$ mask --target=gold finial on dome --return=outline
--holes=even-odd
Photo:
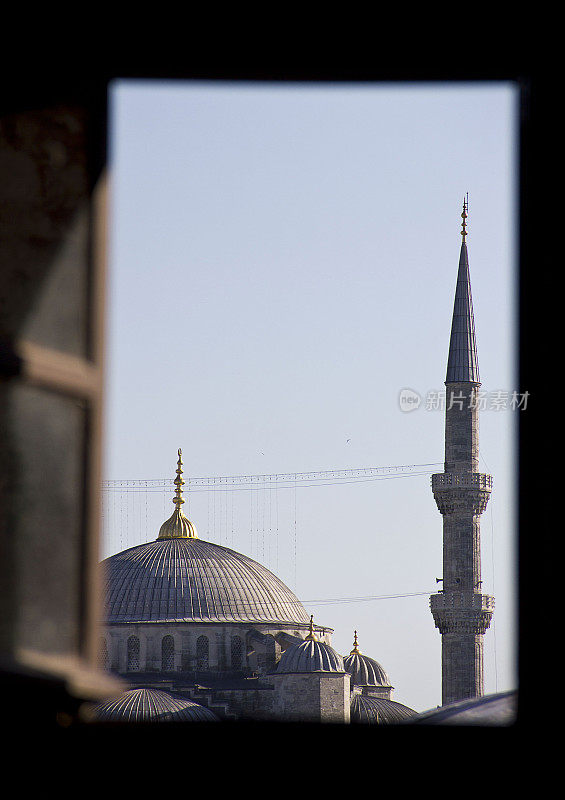
[[[176,472],[177,476],[174,480],[176,486],[175,495],[173,502],[180,511],[180,506],[185,502],[182,496],[182,487],[185,483],[182,477],[182,463],[182,451],[179,447],[178,452],[178,457],[177,468]]]
[[[463,202],[463,211],[461,215],[463,220],[462,225],[462,229],[461,234],[463,238],[462,240],[464,244],[465,242],[467,233],[466,228],[466,221],[468,214],[468,192]]]
[[[182,512],[181,507],[185,501],[182,495],[182,487],[185,483],[182,477],[182,451],[179,447],[178,454],[178,459],[176,472],[177,476],[174,480],[176,486],[175,495],[172,502],[175,504],[175,510],[170,518],[165,521],[162,525],[159,532],[158,539],[189,538],[198,539],[195,527]]]
[[[310,618],[309,632],[305,638],[305,640],[318,641],[317,637],[314,632],[313,618],[312,614]]]
[[[352,652],[351,650],[350,655],[361,655],[360,651],[358,647],[357,636],[357,632],[355,629],[354,634],[354,642]]]

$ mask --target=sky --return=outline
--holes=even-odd
[[[444,384],[459,253],[463,197],[469,196],[467,237],[479,362],[485,405],[480,418],[481,471],[494,475],[493,495],[481,520],[483,590],[497,599],[493,622],[485,637],[485,694],[516,688],[517,601],[516,438],[518,415],[528,409],[510,407],[516,389],[517,175],[517,90],[511,83],[347,84],[116,81],[111,90],[110,141],[111,182],[104,475],[107,482],[174,478],[178,448],[183,448],[186,512],[201,538],[228,546],[265,564],[295,592],[317,624],[333,627],[332,646],[347,656],[357,630],[360,650],[382,664],[395,688],[393,699],[421,712],[441,704],[441,640],[428,607],[442,573],[442,520],[431,493],[430,474],[444,469],[444,411],[435,404]],[[171,490],[127,492],[114,485],[105,494],[103,557],[157,536],[160,525],[173,509]],[[405,468],[365,474],[364,479],[274,480],[220,483],[217,478],[390,467]],[[416,408],[400,401],[408,393],[421,399]]]

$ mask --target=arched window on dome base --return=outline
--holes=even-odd
[[[207,671],[209,668],[209,642],[207,636],[201,636],[197,638],[196,647],[196,667],[198,671]]]
[[[174,671],[174,640],[172,635],[167,635],[162,638],[161,655],[161,672],[170,672]]]
[[[244,668],[243,657],[243,651],[244,647],[242,638],[236,635],[231,637],[231,668],[234,670],[241,670]]]
[[[99,651],[98,656],[98,667],[104,670],[109,670],[109,656],[107,644],[106,640],[103,636],[100,641]]]
[[[140,671],[140,639],[136,636],[133,635],[127,638],[127,671]]]

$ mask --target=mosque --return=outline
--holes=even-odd
[[[104,560],[106,615],[100,652],[104,667],[124,680],[130,688],[119,697],[96,707],[100,721],[164,720],[218,721],[225,720],[295,721],[382,724],[407,724],[419,717],[415,711],[394,700],[392,683],[380,663],[361,652],[355,631],[350,654],[342,656],[331,647],[332,628],[314,621],[292,591],[267,568],[243,554],[199,538],[194,524],[183,514],[182,452],[178,450],[173,514],[161,526],[156,540],[129,548]],[[483,636],[492,618],[494,599],[481,593],[479,517],[488,502],[493,478],[478,473],[478,404],[474,401],[480,386],[466,242],[467,206],[464,202],[462,240],[445,387],[462,401],[446,405],[445,472],[432,476],[432,491],[443,518],[444,542],[443,588],[429,599],[433,618],[442,638],[443,705],[483,695]]]
[[[217,719],[236,719],[347,722],[365,719],[396,723],[416,713],[392,699],[393,686],[380,663],[360,652],[356,635],[351,652],[345,659],[331,647],[332,629],[315,623],[293,592],[265,566],[234,550],[200,539],[192,522],[182,513],[182,451],[178,451],[173,515],[163,523],[155,541],[131,547],[105,560],[107,616],[101,652],[105,668],[124,678],[136,691],[105,705],[100,714],[131,714],[134,699],[150,713],[151,694],[169,692],[176,702],[189,700],[198,719],[203,707]],[[187,706],[173,711],[188,713]]]

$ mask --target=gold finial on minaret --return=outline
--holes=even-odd
[[[173,480],[176,486],[175,495],[172,502],[175,504],[175,509],[171,517],[164,522],[161,527],[159,532],[158,539],[166,539],[183,538],[196,539],[198,538],[195,527],[191,521],[182,513],[181,506],[185,501],[182,495],[182,487],[185,483],[182,477],[182,451],[179,447],[176,475],[178,476]]]
[[[466,227],[466,221],[468,214],[468,192],[463,202],[463,211],[461,215],[463,220],[462,225],[462,229],[461,234],[463,238],[462,240],[465,244],[467,234]]]
[[[360,651],[358,647],[357,636],[357,632],[355,629],[354,634],[354,641],[353,648],[350,653],[350,655],[361,655]]]
[[[311,615],[310,620],[309,632],[307,636],[306,635],[305,640],[318,641],[317,637],[314,632],[313,617],[313,615]]]

